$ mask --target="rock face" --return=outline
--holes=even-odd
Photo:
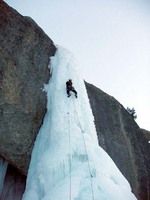
[[[143,133],[145,138],[147,141],[148,143],[150,140],[150,131],[144,130],[146,129],[141,129]]]
[[[28,17],[24,17],[11,8],[4,2],[0,0],[0,155],[19,170],[23,174],[27,174],[33,144],[40,126],[41,126],[44,115],[46,111],[46,96],[42,89],[44,83],[47,83],[49,76],[49,72],[47,67],[49,62],[49,57],[55,54],[56,48],[51,40],[37,25],[33,20]],[[149,161],[150,146],[147,139],[150,136],[143,137],[143,131],[137,125],[131,116],[123,107],[123,106],[112,97],[103,92],[99,89],[90,84],[86,83],[87,90],[95,119],[95,122],[100,146],[110,155],[120,170],[130,183],[133,191],[139,200],[150,200],[150,159]],[[14,170],[10,166],[5,179],[5,186],[3,189],[3,200],[8,199],[13,195],[13,191],[17,189],[19,184],[21,185],[20,194],[18,191],[18,200],[20,200],[25,184],[25,178],[16,173],[12,174]],[[9,197],[9,191],[7,190],[9,183],[13,184],[11,195]],[[14,179],[19,181],[15,184]],[[11,175],[13,179],[9,179]],[[7,192],[8,196],[4,196]]]
[[[95,118],[95,122],[98,135],[99,144],[110,156],[116,164],[117,166],[129,182],[132,188],[133,192],[139,200],[150,200],[150,157],[149,159],[150,152],[150,146],[144,136],[141,130],[133,119],[128,112],[124,109],[122,105],[112,97],[102,91],[94,86],[90,84],[86,83],[87,90],[93,112]]]
[[[47,83],[49,76],[48,64],[49,62],[49,57],[55,54],[56,48],[51,40],[35,22],[30,17],[24,17],[17,12],[2,1],[0,1],[0,155],[4,157],[7,161],[17,167],[23,174],[27,174],[28,164],[29,166],[30,156],[34,140],[41,124],[46,110],[46,95],[42,90],[44,83]]]

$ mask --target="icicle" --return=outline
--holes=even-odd
[[[2,158],[0,158],[0,198],[2,193],[5,177],[6,173],[8,164],[7,161],[6,161]]]

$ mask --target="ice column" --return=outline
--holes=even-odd
[[[6,162],[8,161],[6,161],[2,158],[0,158],[0,198],[2,193],[5,177],[7,168],[8,163]]]

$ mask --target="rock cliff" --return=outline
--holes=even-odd
[[[146,129],[141,129],[142,133],[143,131],[144,136],[148,143],[150,140],[150,131],[144,130]]]
[[[31,18],[22,16],[16,11],[0,0],[0,155],[2,156],[19,169],[22,173],[27,174],[28,164],[29,166],[30,156],[34,140],[41,124],[46,110],[46,96],[42,89],[45,83],[47,83],[49,76],[48,65],[50,56],[54,55],[56,48],[51,40],[43,31]]]
[[[149,193],[150,195],[150,160],[149,156],[150,150],[150,146],[144,136],[143,133],[131,116],[121,104],[116,100],[112,97],[102,91],[94,86],[90,84],[86,83],[87,90],[90,102],[93,112],[95,118],[95,122],[98,135],[99,145],[109,154],[116,164],[117,166],[129,182],[132,188],[134,194],[141,200],[149,200],[150,198]]]
[[[49,57],[55,54],[56,48],[52,41],[38,26],[31,18],[22,16],[16,11],[0,0],[0,155],[4,158],[23,174],[27,174],[33,144],[40,126],[41,126],[44,115],[46,111],[46,98],[45,94],[42,90],[44,82],[45,84],[49,77],[49,72],[47,67],[49,62]],[[99,144],[112,158],[120,170],[130,183],[133,191],[139,200],[150,200],[150,162],[149,158],[150,146],[147,140],[143,135],[143,133],[131,116],[121,104],[113,98],[91,84],[86,83],[87,90],[95,119],[96,128],[98,134]],[[5,185],[9,186],[9,182],[14,181],[9,179],[6,174]],[[25,177],[21,177],[22,193],[24,188]],[[12,168],[9,167],[8,173],[12,174]],[[8,191],[6,186],[2,191]],[[16,178],[20,175],[12,175]],[[6,200],[4,196],[2,200]],[[15,197],[11,199],[16,200]]]

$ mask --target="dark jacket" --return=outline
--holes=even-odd
[[[73,82],[69,80],[66,82],[66,86],[67,90],[69,90],[73,89],[72,83]]]

